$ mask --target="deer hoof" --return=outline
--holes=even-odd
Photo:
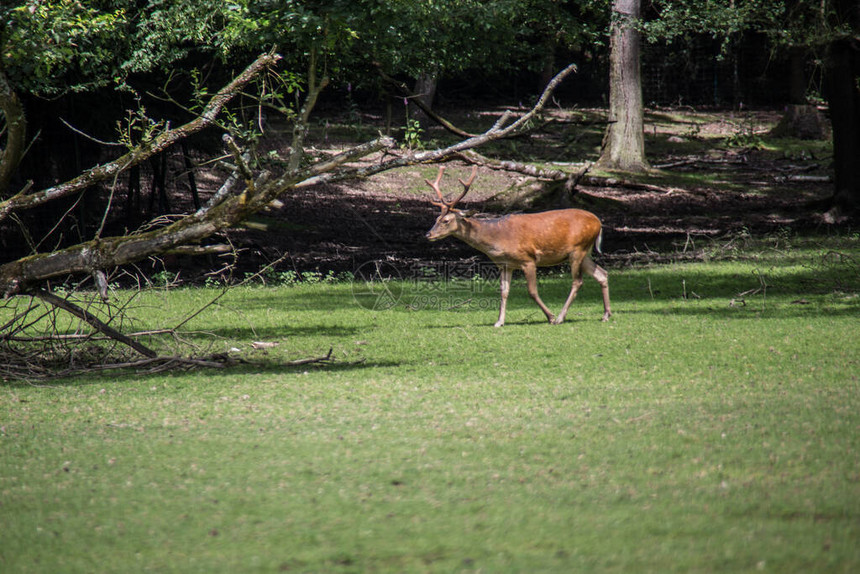
[[[564,320],[564,317],[555,317],[550,320],[550,324],[557,325],[562,324]]]
[[[494,324],[495,329],[496,328],[499,328],[503,326],[505,322],[499,321]]]

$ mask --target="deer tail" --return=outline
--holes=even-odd
[[[596,251],[601,254],[603,253],[602,251],[603,229],[601,228],[594,245]]]

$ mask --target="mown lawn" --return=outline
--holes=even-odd
[[[604,325],[598,287],[588,280],[564,325],[551,327],[528,298],[521,278],[514,283],[506,327],[495,330],[497,286],[479,281],[386,284],[399,298],[390,310],[368,310],[355,302],[365,286],[347,283],[236,288],[186,326],[186,339],[220,352],[238,349],[251,363],[228,369],[81,378],[39,384],[7,383],[0,387],[0,572],[711,572],[715,571],[850,572],[860,571],[860,277],[860,241],[855,237],[813,239],[781,250],[761,245],[720,261],[610,269],[614,317]],[[136,300],[141,327],[162,326],[214,297],[215,289],[187,288],[152,292]],[[566,274],[541,277],[541,297],[556,310],[570,287]],[[285,361],[326,354],[332,348],[333,364],[284,367]],[[253,351],[254,341],[279,342],[277,347]]]

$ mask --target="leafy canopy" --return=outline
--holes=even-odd
[[[599,15],[605,11],[606,0],[463,0],[456,2],[433,0],[158,0],[136,4],[117,0],[13,0],[0,6],[0,66],[15,89],[48,97],[76,91],[88,91],[111,85],[124,86],[131,73],[164,73],[191,56],[235,63],[247,61],[248,56],[277,47],[289,69],[302,69],[311,53],[319,56],[325,72],[353,82],[375,62],[391,73],[415,76],[427,70],[454,72],[480,68],[490,72],[525,66],[536,68],[552,44],[566,46],[599,39]]]

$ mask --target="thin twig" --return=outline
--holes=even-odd
[[[63,118],[61,117],[58,119],[71,130],[85,138],[90,140],[101,145],[107,146],[120,147],[125,147],[125,144],[117,142],[109,142],[101,140],[73,126]]]
[[[328,362],[331,358],[331,356],[334,348],[330,348],[326,356],[318,357],[313,357],[295,360],[285,363],[286,366],[296,366],[319,363]]]

